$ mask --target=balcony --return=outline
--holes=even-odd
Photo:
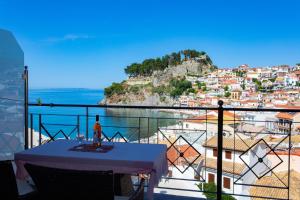
[[[290,129],[289,125],[291,124],[288,123],[277,123],[275,124],[278,129],[290,130],[288,129]]]
[[[237,128],[239,124],[248,122],[243,116],[250,113],[258,115],[268,112],[279,112],[275,109],[224,108],[221,104],[216,108],[208,108],[133,106],[103,105],[36,104],[29,104],[28,117],[28,131],[25,136],[26,147],[30,148],[52,142],[58,139],[75,139],[80,134],[84,134],[86,140],[91,140],[93,132],[92,128],[95,120],[95,116],[100,114],[100,122],[102,126],[102,136],[104,141],[164,144],[168,147],[167,154],[169,169],[168,175],[163,177],[159,184],[155,189],[154,199],[202,199],[206,198],[205,194],[216,194],[212,198],[217,198],[218,193],[240,199],[254,199],[258,198],[273,199],[289,199],[295,194],[295,189],[290,180],[298,180],[298,168],[290,160],[294,150],[289,143],[293,144],[292,134],[288,133],[278,133],[276,139],[273,138],[274,134],[264,130],[253,135],[251,129],[241,132]],[[158,117],[148,116],[152,112],[160,112],[164,110],[197,110],[198,116]],[[251,124],[260,125],[266,121],[251,119]],[[207,184],[213,182],[216,186],[216,190],[207,189]],[[299,112],[299,110],[292,110],[279,110],[283,112]],[[63,107],[67,113],[61,113]],[[223,145],[218,144],[221,139]],[[219,157],[222,162],[217,162]],[[137,180],[133,175],[132,179]]]

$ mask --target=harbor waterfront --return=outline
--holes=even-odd
[[[97,108],[91,108],[89,111],[89,138],[92,138],[93,129],[93,125],[95,121],[95,115],[100,115],[100,123],[105,126],[103,131],[110,136],[114,135],[119,129],[114,128],[115,126],[124,127],[122,130],[122,135],[130,140],[137,140],[137,131],[132,128],[125,128],[128,127],[137,127],[138,123],[137,118],[142,117],[140,122],[142,128],[149,124],[146,117],[149,117],[150,129],[146,128],[140,130],[141,137],[151,136],[155,133],[157,126],[156,120],[153,118],[161,118],[158,125],[163,127],[176,124],[176,120],[173,118],[179,118],[189,116],[182,113],[162,112],[158,110],[121,109]],[[74,88],[70,89],[29,89],[29,103],[46,103],[65,104],[63,103],[72,104],[84,104],[95,105],[104,98],[103,90],[89,89],[83,89]],[[49,124],[55,124],[46,128],[52,132],[58,132],[60,127],[59,124],[66,124],[71,125],[77,123],[77,116],[73,116],[73,112],[79,115],[85,116],[86,110],[82,108],[66,108],[30,107],[30,113],[33,113],[33,129],[38,135],[38,115],[43,113],[43,121],[45,121]],[[80,134],[85,134],[87,126],[83,125],[80,128]],[[86,122],[84,117],[80,117],[80,124],[85,124]],[[71,131],[72,127],[65,127],[66,132]],[[70,135],[74,139],[77,135]],[[56,123],[59,126],[55,126]]]

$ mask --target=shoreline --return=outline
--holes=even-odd
[[[186,115],[195,116],[202,114],[200,113],[201,111],[185,110],[168,109],[158,109],[159,112],[162,112],[176,114]]]

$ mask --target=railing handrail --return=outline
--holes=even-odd
[[[97,108],[120,108],[127,109],[125,108],[132,109],[153,109],[153,110],[157,109],[161,109],[182,110],[213,110],[217,111],[219,107],[198,107],[200,106],[195,107],[191,107],[171,106],[150,106],[144,105],[146,106],[132,105],[124,105],[104,104],[64,104],[44,103],[40,104],[36,103],[28,103],[28,106],[52,107],[66,107]],[[223,107],[221,108],[225,111],[245,111],[266,112],[300,112],[300,109],[286,108],[283,109],[279,108],[239,108],[227,107]]]

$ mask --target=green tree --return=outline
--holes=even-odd
[[[162,70],[163,70],[168,67],[169,63],[170,57],[169,55],[166,55],[161,58],[162,66]]]
[[[252,79],[252,80],[256,85],[257,90],[259,91],[263,89],[262,84],[262,82],[255,78]]]
[[[189,55],[188,50],[183,50],[182,53],[184,56],[184,61],[187,61],[188,57],[188,53]]]
[[[180,96],[181,95],[186,91],[191,88],[192,88],[192,84],[191,82],[186,80],[185,78],[179,79],[179,80],[174,78],[170,80],[170,86],[173,88],[170,94],[173,98],[176,97]]]
[[[165,61],[164,59],[163,61],[164,57],[160,58],[159,57],[155,59],[154,68],[153,66],[154,70],[159,70],[161,71],[168,67],[168,60]]]
[[[206,56],[206,60],[208,64],[212,65],[213,63],[211,59],[207,54]]]
[[[242,85],[241,83],[241,87],[244,91],[246,87],[245,83],[244,82]]]
[[[190,50],[190,58],[195,58],[200,56],[199,52],[198,52],[195,50]]]
[[[104,89],[104,94],[109,97],[110,96],[112,96],[114,94],[122,94],[126,91],[125,90],[122,84],[113,82],[111,86]]]
[[[174,66],[180,64],[181,62],[181,53],[179,52],[175,53],[177,52],[173,52],[170,56],[170,57],[169,61],[170,65]]]
[[[193,88],[189,88],[187,91],[188,94],[191,93],[195,94],[196,92],[197,91]]]
[[[197,81],[195,82],[197,85],[198,89],[202,89],[203,91],[203,87],[206,87],[206,83],[204,82]]]
[[[204,51],[200,51],[199,53],[198,51],[198,56],[206,55],[206,52]]]
[[[197,84],[198,89],[201,89],[201,84],[200,86],[201,82],[197,80],[196,82],[195,80],[196,86]]]
[[[231,93],[227,91],[227,93],[226,91],[224,95],[226,98],[230,97]]]
[[[143,76],[147,76],[151,75],[154,71],[161,71],[168,67],[169,65],[172,66],[178,65],[182,62],[181,57],[182,53],[184,57],[184,61],[193,58],[198,57],[202,55],[206,55],[206,59],[205,62],[211,64],[212,64],[212,62],[206,53],[202,51],[200,52],[199,52],[195,50],[186,49],[186,50],[171,53],[161,57],[159,57],[155,59],[146,59],[141,63],[133,63],[125,68],[124,70],[126,74],[130,77]],[[212,71],[214,68],[213,66]]]
[[[246,72],[240,71],[236,71],[235,74],[236,72],[236,76],[243,77],[244,77],[245,73]]]
[[[176,88],[172,90],[170,94],[170,96],[174,98],[179,96],[182,95],[183,92],[181,92],[183,91],[178,88]]]
[[[141,64],[135,63],[132,64],[128,66],[124,69],[126,74],[132,77],[134,77],[138,75],[140,75],[141,71],[140,73],[141,68]]]
[[[37,104],[41,105],[42,104],[42,100],[43,99],[39,98],[36,100]]]
[[[213,183],[201,183],[203,184],[199,184],[198,187],[201,190],[203,190],[203,194],[205,195],[207,199],[216,199],[217,197],[217,193],[216,195],[217,190],[217,186]],[[231,196],[226,194],[222,194],[222,200],[235,200],[235,198]]]
[[[226,91],[230,90],[229,89],[228,85],[225,85],[224,90]]]

